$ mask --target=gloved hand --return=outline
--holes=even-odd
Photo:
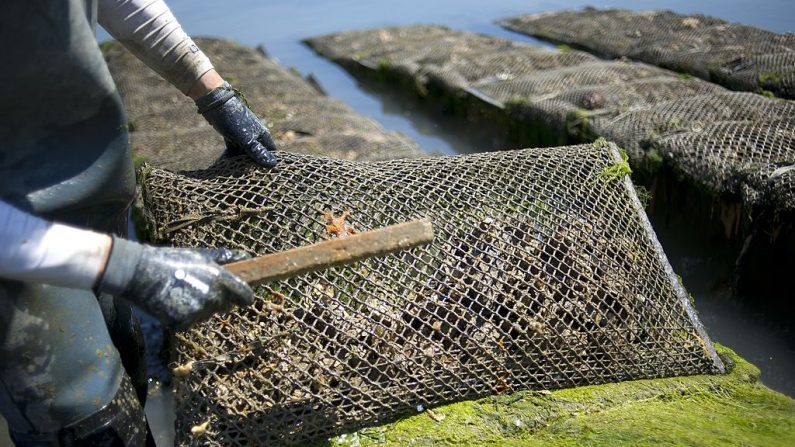
[[[253,301],[253,292],[247,284],[222,268],[219,264],[249,258],[246,253],[225,249],[189,249],[153,247],[114,237],[110,256],[102,275],[95,289],[96,293],[107,293],[134,303],[158,319],[170,329],[183,330],[197,322],[208,318],[214,313],[228,311],[233,304],[250,305]]]
[[[226,155],[233,155],[246,154],[262,167],[273,168],[278,162],[272,151],[276,150],[275,144],[268,130],[242,100],[237,95],[230,85],[225,82],[223,86],[217,88],[202,96],[195,101],[199,112],[224,138],[226,145]]]

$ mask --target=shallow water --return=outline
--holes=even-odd
[[[405,0],[400,2],[339,0],[333,1],[242,0],[221,2],[214,0],[168,0],[172,10],[190,34],[229,38],[251,45],[264,44],[270,54],[287,67],[294,66],[303,74],[313,73],[328,94],[345,102],[357,112],[377,120],[387,129],[401,131],[413,139],[426,151],[451,154],[476,152],[511,147],[510,143],[490,126],[472,126],[455,117],[447,116],[383,85],[358,82],[338,66],[316,55],[299,42],[303,38],[351,29],[422,23],[442,24],[461,30],[474,31],[548,46],[537,40],[506,31],[493,24],[496,19],[522,14],[590,5],[600,7],[612,6],[633,9],[669,9],[684,13],[698,12],[779,32],[795,31],[795,2],[788,0],[757,0],[750,6],[747,0],[716,0],[696,2],[681,0],[611,1],[605,2],[496,0],[492,1],[460,0],[423,1]],[[764,301],[756,297],[732,298],[726,286],[715,277],[731,260],[721,255],[721,247],[697,241],[678,231],[653,222],[671,262],[694,297],[700,316],[712,339],[730,347],[762,369],[762,381],[773,388],[795,397],[795,338],[790,324],[758,303]],[[173,416],[168,411],[170,396],[154,395],[146,411],[157,426],[158,445],[170,445],[169,429]],[[0,447],[7,444],[3,440],[3,424],[0,420]],[[107,34],[100,30],[98,36],[100,40],[108,39]]]

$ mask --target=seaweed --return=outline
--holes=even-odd
[[[348,446],[455,445],[483,445],[564,446],[597,445],[624,446],[652,445],[792,445],[795,441],[795,400],[767,388],[759,380],[759,370],[729,349],[718,345],[717,349],[729,372],[722,376],[698,376],[647,380],[588,386],[549,392],[528,391],[441,406],[432,410],[446,415],[445,420],[437,422],[423,414],[410,416],[393,423],[346,434],[330,440],[331,445]]]

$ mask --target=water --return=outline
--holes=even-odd
[[[731,348],[744,358],[760,368],[762,382],[774,389],[795,397],[795,334],[786,313],[779,312],[772,297],[749,295],[737,296],[732,294],[730,274],[733,270],[735,257],[739,249],[739,244],[730,244],[718,237],[705,237],[696,230],[682,231],[683,222],[667,226],[663,217],[652,213],[650,219],[657,235],[675,272],[680,275],[688,291],[694,297],[698,314],[712,340]]]
[[[548,44],[504,30],[494,24],[494,20],[520,14],[586,6],[638,9],[669,9],[683,13],[702,13],[779,32],[795,31],[795,3],[790,0],[756,0],[750,8],[747,0],[713,0],[697,2],[682,0],[609,1],[605,2],[571,1],[472,0],[402,1],[305,0],[300,2],[283,0],[241,0],[220,2],[216,0],[168,0],[172,9],[189,34],[230,38],[249,45],[264,44],[270,54],[287,67],[294,66],[303,74],[313,73],[330,96],[341,99],[359,113],[374,118],[388,129],[402,132],[418,142],[421,148],[429,152],[468,153],[511,147],[510,143],[488,125],[473,126],[377,83],[357,81],[336,65],[316,55],[299,42],[303,38],[351,29],[422,23],[443,24],[456,29],[484,33],[544,45]],[[732,298],[726,286],[717,276],[731,260],[721,255],[721,247],[704,243],[676,230],[654,222],[659,236],[674,267],[695,297],[700,316],[713,340],[727,345],[761,368],[763,383],[795,397],[795,339],[788,321],[783,321],[759,303],[765,301],[756,297]],[[168,410],[170,403],[169,393],[152,393],[147,411],[157,433],[159,445],[169,445],[173,416]],[[3,438],[4,423],[0,420],[0,446],[5,445]],[[108,39],[108,35],[100,30],[98,36],[100,40]]]

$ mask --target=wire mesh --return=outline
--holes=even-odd
[[[516,17],[502,21],[502,25],[514,31],[569,44],[590,50],[608,57],[628,57],[697,76],[735,89],[753,91],[767,90],[778,96],[795,99],[795,34],[779,34],[698,14],[683,15],[667,11],[636,11],[587,8],[581,11],[564,11]]]
[[[713,157],[700,161],[701,174],[694,177],[702,184],[713,183],[724,177],[706,174],[710,169],[714,173],[730,166],[734,168],[746,168],[750,165],[764,160],[774,162],[783,161],[795,162],[795,146],[788,144],[794,136],[789,128],[780,128],[782,138],[774,140],[763,138],[769,129],[768,122],[777,118],[795,116],[795,102],[769,99],[757,94],[725,91],[720,93],[694,96],[659,103],[647,108],[624,113],[603,127],[602,135],[617,142],[631,154],[638,158],[642,158],[648,148],[666,146],[660,139],[673,134],[691,134],[694,145],[683,150],[699,153],[711,152]],[[731,126],[743,126],[747,136],[743,141],[749,145],[740,152],[726,157],[727,152],[718,150],[709,140],[721,139],[726,135],[721,127],[710,126],[718,122]],[[725,141],[729,146],[732,141]],[[726,186],[719,189],[730,189]]]
[[[655,147],[669,158],[676,160],[677,166],[689,175],[709,179],[704,183],[716,192],[726,185],[733,185],[729,188],[748,196],[746,202],[753,204],[765,204],[775,209],[793,208],[793,183],[780,176],[787,171],[773,173],[780,168],[785,168],[791,164],[791,160],[782,156],[779,147],[795,147],[795,117],[760,122],[746,121],[725,121],[702,123],[703,129],[691,132],[676,132],[655,141]]]
[[[398,415],[451,401],[528,389],[549,389],[623,380],[718,372],[724,370],[652,232],[629,179],[621,174],[622,160],[615,146],[601,141],[588,145],[459,156],[367,162],[355,162],[281,152],[277,169],[263,172],[241,158],[225,159],[206,170],[179,174],[157,169],[144,170],[141,183],[149,221],[159,241],[180,246],[228,246],[260,255],[333,238],[339,228],[362,231],[417,218],[431,217],[437,235],[431,245],[258,287],[255,305],[216,317],[177,337],[177,444],[228,445],[293,444],[393,419]]]
[[[596,57],[580,52],[559,53],[540,48],[525,46],[519,46],[515,48],[501,49],[497,52],[493,46],[482,52],[469,52],[459,55],[448,63],[432,71],[427,75],[442,79],[447,83],[458,86],[467,86],[473,82],[494,81],[506,81],[541,70],[571,66],[589,62],[598,62]],[[533,58],[528,58],[528,53],[532,54]]]
[[[795,202],[784,200],[795,195],[787,182],[760,180],[766,174],[765,167],[795,165],[792,127],[779,125],[770,136],[770,121],[795,116],[794,102],[751,93],[733,92],[718,85],[639,62],[595,60],[593,56],[576,50],[552,51],[522,43],[424,25],[339,33],[310,39],[306,42],[318,52],[343,64],[392,74],[424,93],[433,87],[449,98],[468,98],[490,110],[501,107],[508,120],[518,123],[524,131],[542,133],[536,144],[588,141],[601,136],[617,143],[626,150],[635,166],[645,167],[648,156],[660,157],[699,186],[704,187],[719,197],[753,206],[772,207],[785,212],[795,212]],[[622,47],[631,48],[640,22],[647,24],[650,30],[664,29],[675,38],[686,32],[699,32],[701,25],[718,26],[716,20],[702,17],[690,24],[674,13],[628,13],[612,11],[588,11],[566,12],[514,19],[511,23],[542,24],[565,35],[588,35],[596,44],[613,46],[609,36],[625,40]],[[787,40],[750,29],[744,34],[758,40],[763,38]],[[541,124],[553,137],[544,136],[542,130],[524,128],[528,122]],[[434,58],[427,58],[427,48],[433,48]],[[744,135],[727,136],[735,128]],[[591,12],[597,15],[594,23],[589,23]],[[398,51],[403,40],[409,41],[403,50]],[[582,31],[597,28],[592,34]]]
[[[569,89],[595,85],[607,86],[656,77],[665,76],[666,72],[656,68],[641,64],[598,61],[554,70],[542,71],[537,71],[526,76],[504,81],[494,81],[477,85],[478,90],[488,96],[504,102],[512,100],[527,100],[531,102],[539,96],[563,92]]]

